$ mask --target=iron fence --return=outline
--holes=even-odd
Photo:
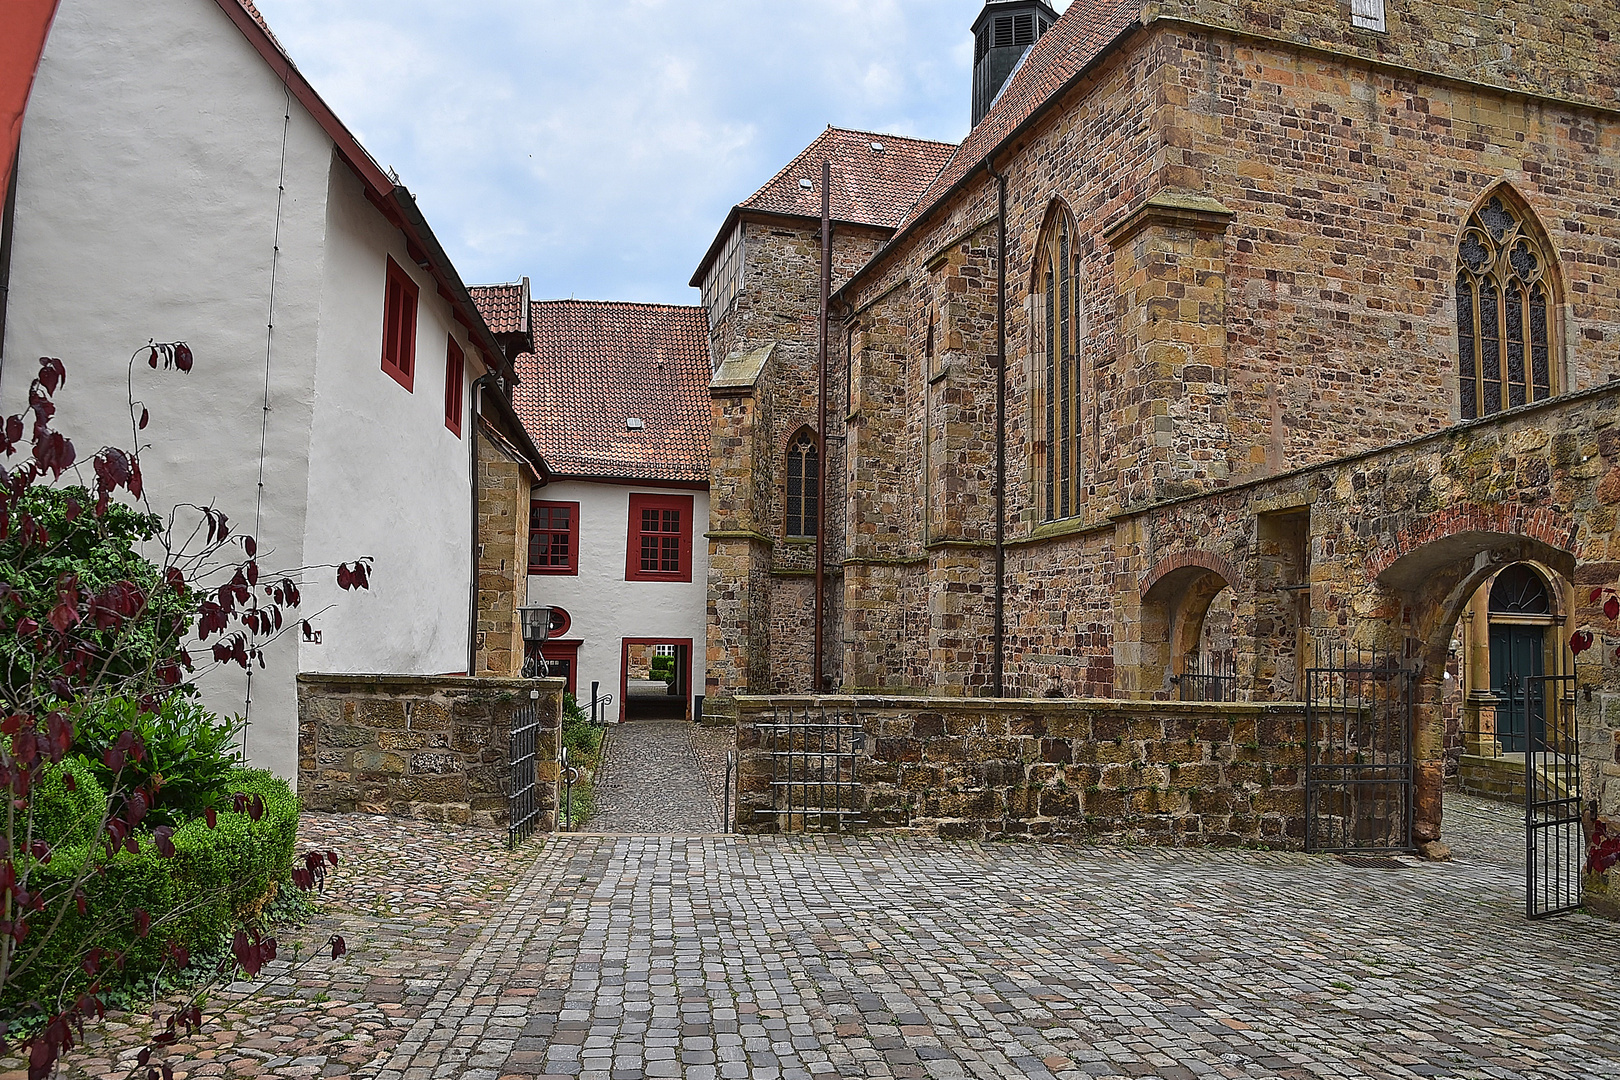
[[[529,700],[514,711],[509,732],[509,761],[511,773],[509,784],[509,847],[513,848],[533,834],[544,812],[538,797],[537,763],[540,722],[538,691],[531,691]]]
[[[1176,687],[1178,700],[1200,702],[1227,702],[1236,700],[1236,683],[1235,656],[1230,652],[1209,654],[1190,654],[1183,658],[1182,673],[1171,677]]]
[[[828,714],[825,709],[805,710],[776,710],[773,722],[761,726],[760,733],[771,760],[772,807],[763,812],[776,815],[780,832],[840,831],[864,819],[864,800],[859,768],[866,751],[866,733],[855,714]]]
[[[1328,645],[1318,656],[1318,665],[1306,671],[1306,848],[1312,851],[1349,853],[1406,852],[1413,848],[1413,790],[1412,729],[1415,674],[1396,653]]]
[[[1576,682],[1574,675],[1557,676],[1509,677],[1506,688],[1509,701],[1520,706],[1525,720],[1525,808],[1527,855],[1526,872],[1527,917],[1536,919],[1572,911],[1581,906],[1586,842],[1582,825],[1579,744],[1575,702]]]

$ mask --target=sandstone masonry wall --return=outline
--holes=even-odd
[[[315,811],[372,813],[486,828],[507,828],[512,765],[509,759],[509,736],[515,711],[534,699],[540,719],[536,768],[537,804],[543,811],[539,831],[554,831],[564,680],[305,674],[299,676],[299,795],[304,807]]]
[[[739,784],[737,828],[749,833],[776,829],[776,815],[763,812],[772,805],[769,725],[779,709],[856,716],[867,736],[860,798],[868,828],[904,828],[956,839],[1114,840],[1166,844],[1262,845],[1295,848],[1304,845],[1303,715],[1298,707],[1109,701],[906,699],[873,697],[749,698],[739,699]]]

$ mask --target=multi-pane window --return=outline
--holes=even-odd
[[[463,384],[465,364],[464,352],[452,336],[448,340],[445,379],[445,423],[447,428],[459,437],[462,430],[463,396]]]
[[[1558,390],[1554,368],[1556,325],[1547,256],[1538,240],[1527,230],[1519,212],[1495,195],[1470,219],[1459,244],[1457,290],[1460,416],[1468,420],[1549,397]]]
[[[785,534],[792,538],[811,538],[816,536],[820,494],[819,455],[814,435],[808,429],[795,437],[787,452],[785,491]]]
[[[1049,225],[1036,254],[1037,328],[1035,347],[1038,363],[1036,485],[1042,496],[1045,519],[1052,520],[1081,514],[1080,426],[1082,391],[1080,360],[1082,329],[1077,268],[1079,258],[1072,216],[1061,208]]]
[[[629,533],[627,545],[626,580],[691,581],[692,535],[692,496],[633,494],[629,496]]]
[[[534,500],[531,504],[528,560],[530,574],[574,575],[578,573],[579,506],[578,502],[557,502]]]
[[[1352,24],[1357,28],[1381,32],[1386,32],[1385,11],[1385,0],[1351,0]]]
[[[413,389],[414,379],[418,286],[390,256],[387,260],[381,367],[408,391]]]

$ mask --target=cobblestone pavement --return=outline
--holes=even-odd
[[[571,836],[555,839],[460,965],[470,976],[434,999],[380,1075],[381,1080],[676,1077],[910,1077],[1165,1078],[1463,1077],[1538,1080],[1620,1076],[1620,946],[1613,924],[1580,915],[1537,925],[1523,919],[1513,810],[1455,799],[1457,861],[1377,870],[1306,854],[961,844],[900,838]]]
[[[717,764],[723,775],[725,750],[716,748],[735,738],[731,731],[716,731],[685,722],[636,721],[608,727],[602,765],[594,782],[595,815],[583,827],[590,832],[703,834],[721,831],[721,784],[713,775]]]
[[[903,838],[568,835],[508,856],[496,835],[355,815],[306,817],[304,843],[347,853],[319,918],[297,936],[305,953],[332,932],[346,933],[352,949],[244,1002],[237,986],[214,1004],[224,1015],[172,1055],[177,1077],[362,1077],[366,1080],[625,1080],[658,1077],[824,1080],[834,1076],[947,1078],[1406,1078],[1424,1076],[1512,1080],[1620,1077],[1620,939],[1613,924],[1580,915],[1534,925],[1523,918],[1520,810],[1448,795],[1445,826],[1457,860],[1380,870],[1297,853],[950,843]],[[126,1019],[100,1028],[64,1074],[71,1078],[124,1076],[143,1027]]]
[[[300,824],[300,849],[336,849],[341,861],[310,925],[279,935],[281,959],[266,967],[260,982],[235,984],[216,993],[205,1008],[206,1029],[157,1058],[175,1066],[175,1077],[370,1077],[387,1060],[411,1024],[440,992],[468,977],[457,964],[540,850],[538,843],[508,854],[505,833],[460,829],[383,817],[305,813]],[[152,1028],[146,1011],[120,1015],[87,1028],[88,1044],[69,1055],[63,1077],[125,1078]],[[334,932],[346,937],[349,955],[335,962],[319,950]],[[0,1080],[22,1080],[27,1072],[16,1059],[0,1059]],[[291,980],[286,977],[293,958],[317,957]]]

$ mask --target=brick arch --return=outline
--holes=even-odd
[[[1141,592],[1145,597],[1164,579],[1176,571],[1192,568],[1198,568],[1212,572],[1222,577],[1229,586],[1236,586],[1241,579],[1237,571],[1228,561],[1213,553],[1197,549],[1174,554],[1164,558],[1141,578]]]
[[[1436,558],[1449,561],[1497,546],[1502,542],[1531,540],[1564,557],[1562,561],[1573,559],[1577,524],[1569,515],[1547,508],[1527,508],[1516,504],[1464,502],[1414,519],[1390,534],[1365,557],[1366,581],[1398,586],[1411,584],[1407,579],[1420,577],[1425,569],[1420,557],[1426,548],[1434,552]]]

